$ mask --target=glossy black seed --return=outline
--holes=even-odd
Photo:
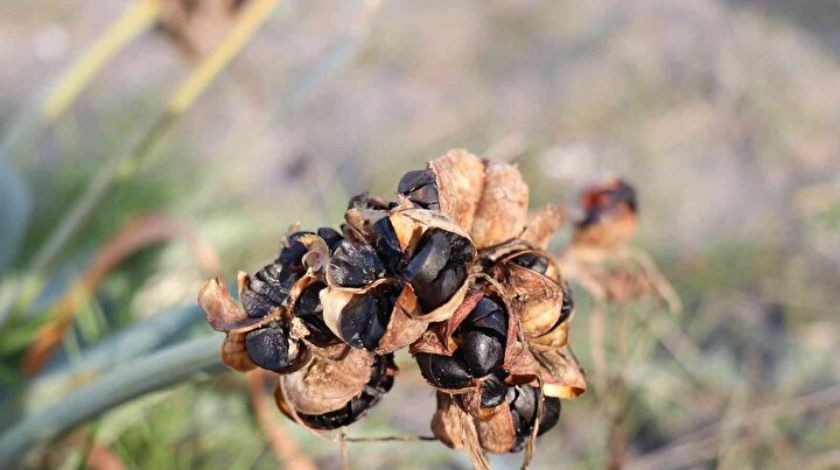
[[[456,266],[444,268],[435,280],[430,283],[418,282],[416,281],[411,283],[414,288],[421,306],[425,312],[429,312],[442,305],[453,296],[466,280],[467,276],[466,268],[462,265],[456,265]]]
[[[370,350],[374,349],[378,346],[388,324],[400,289],[394,286],[374,290],[363,295],[355,296],[342,310],[339,322],[339,327],[342,338],[352,347]]]
[[[436,186],[430,185],[422,187],[407,194],[408,199],[426,209],[439,209],[439,194]]]
[[[533,422],[536,414],[537,406],[537,392],[536,388],[528,386],[518,386],[516,396],[511,405],[511,409],[522,418],[523,422],[530,426]]]
[[[541,435],[551,429],[558,423],[561,411],[561,402],[558,398],[548,397],[544,397],[543,406],[543,412],[540,421],[540,427],[538,431],[538,435]]]
[[[557,326],[567,320],[571,315],[574,309],[574,302],[571,290],[567,284],[563,284],[562,289],[563,297],[563,301],[561,307],[561,312],[558,320],[556,324]]]
[[[248,332],[245,339],[245,348],[248,355],[255,364],[264,369],[275,371],[279,371],[291,364],[295,358],[290,354],[287,334],[285,330],[278,328],[268,327]]]
[[[326,287],[324,283],[317,282],[310,285],[304,290],[299,298],[295,307],[295,315],[302,320],[310,333],[306,339],[315,345],[323,347],[334,343],[339,340],[331,331],[325,323],[323,317],[323,308],[320,301],[319,294],[322,289]]]
[[[452,232],[445,232],[450,244],[450,263],[467,264],[471,263],[474,257],[473,246],[469,240]]]
[[[473,378],[467,369],[462,359],[457,355],[449,357],[424,353],[419,353],[415,357],[422,375],[428,382],[437,387],[454,389],[467,387],[471,384]]]
[[[343,237],[340,233],[333,229],[328,227],[322,227],[317,230],[317,235],[323,239],[326,243],[331,253],[334,250],[338,243],[342,241]]]
[[[398,239],[389,218],[384,217],[373,223],[373,230],[376,250],[389,272],[393,272],[397,270],[402,259],[402,253]]]
[[[403,176],[398,184],[398,192],[402,194],[408,193],[424,186],[435,184],[435,177],[432,171],[428,170],[415,170],[407,173]]]
[[[514,453],[520,451],[524,446],[533,429],[536,411],[536,389],[529,386],[518,386],[512,389],[514,392],[512,400],[510,392],[507,399],[510,403],[510,409],[516,435],[516,440],[512,450]]]
[[[511,260],[514,264],[530,269],[541,274],[546,274],[548,267],[548,259],[543,256],[535,254],[524,254],[519,256],[518,256]]]
[[[494,373],[481,383],[481,393],[480,406],[483,408],[493,408],[503,403],[509,387],[498,375]]]
[[[328,272],[332,279],[340,285],[347,287],[361,287],[374,281],[385,274],[385,267],[373,247],[366,245],[355,245],[345,239],[338,244],[330,260]]]
[[[444,232],[437,230],[430,230],[423,238],[418,246],[418,250],[409,262],[404,271],[404,278],[409,281],[415,281],[425,283],[431,283],[435,280],[449,260],[450,250],[450,244]]]
[[[305,231],[300,231],[292,234],[287,237],[287,242],[286,246],[282,248],[275,263],[282,265],[285,269],[295,271],[301,274],[305,271],[302,265],[302,258],[308,251],[306,247],[299,240],[302,236],[314,234],[313,232]]]
[[[489,335],[492,331],[501,338],[507,337],[507,316],[504,308],[500,303],[488,297],[483,297],[465,320],[465,324],[474,329],[480,329],[485,330]]]
[[[253,276],[248,287],[243,290],[241,300],[246,313],[252,317],[261,317],[266,315],[276,308],[284,304],[288,297],[291,287],[298,278],[297,274],[287,270],[280,264],[275,263],[264,267]]]
[[[504,357],[504,343],[501,339],[494,335],[488,335],[484,331],[476,330],[469,330],[461,333],[462,338],[460,348],[463,359],[467,369],[473,377],[481,378],[485,376],[492,370],[500,366]]]

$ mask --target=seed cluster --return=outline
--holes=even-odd
[[[302,424],[318,430],[335,429],[355,422],[391,389],[396,371],[393,352],[408,347],[425,381],[437,390],[438,407],[431,424],[436,437],[451,447],[470,449],[470,435],[481,451],[506,452],[520,451],[530,438],[555,426],[560,416],[560,399],[574,398],[586,389],[583,372],[566,349],[574,306],[571,293],[555,261],[544,250],[560,223],[560,210],[554,205],[528,216],[528,188],[515,166],[484,160],[459,149],[429,163],[426,169],[405,173],[397,186],[397,200],[389,201],[363,194],[351,198],[339,232],[330,228],[290,233],[277,258],[252,276],[239,274],[240,307],[217,280],[207,281],[198,298],[212,327],[228,335],[221,352],[225,363],[242,372],[258,367],[281,374],[275,397],[282,412]],[[591,203],[606,212],[611,207],[603,197]],[[619,187],[612,191],[620,197],[630,189]]]

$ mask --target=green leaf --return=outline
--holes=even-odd
[[[20,247],[27,226],[31,208],[30,201],[30,194],[28,188],[15,169],[7,160],[0,160],[0,275],[2,275],[14,260]]]

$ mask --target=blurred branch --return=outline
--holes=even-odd
[[[718,439],[725,438],[730,427],[758,426],[779,418],[796,416],[812,410],[828,407],[837,406],[840,402],[840,385],[836,385],[814,393],[798,397],[779,403],[760,408],[747,413],[731,416],[725,421],[718,422],[699,429],[679,439],[672,444],[636,459],[627,466],[631,469],[641,469],[691,466],[691,464],[709,455],[713,455],[717,449],[715,445]]]
[[[75,315],[88,300],[97,287],[113,269],[117,267],[125,258],[150,245],[178,238],[188,241],[195,258],[207,275],[218,276],[220,269],[220,262],[213,248],[204,240],[187,224],[175,218],[161,214],[144,214],[132,217],[102,248],[82,276],[57,303],[50,311],[50,321],[39,330],[35,339],[26,352],[23,365],[24,374],[30,376],[40,370],[53,354],[67,330],[73,323]]]
[[[306,455],[300,452],[299,446],[295,439],[280,426],[272,417],[276,411],[273,407],[273,400],[269,400],[265,392],[265,370],[257,369],[247,375],[249,392],[255,415],[262,430],[269,442],[279,463],[284,468],[288,468],[292,470],[313,470],[317,467]]]
[[[9,156],[20,138],[36,138],[45,125],[50,125],[70,106],[89,83],[108,62],[131,41],[150,28],[158,17],[163,0],[138,0],[110,26],[82,56],[63,71],[56,82],[46,93],[46,98],[31,110],[18,119],[15,125],[3,138],[0,148],[0,158]]]
[[[63,247],[104,197],[114,184],[130,175],[135,167],[143,160],[180,117],[205,90],[213,80],[242,48],[279,3],[279,0],[254,0],[248,4],[232,29],[211,55],[201,62],[194,72],[181,83],[168,101],[165,109],[154,122],[150,128],[130,150],[112,161],[97,175],[80,198],[75,201],[68,213],[58,224],[28,266],[18,288],[22,292],[30,290],[38,284],[37,274],[50,264]],[[20,297],[18,296],[0,306],[0,327],[11,309]]]
[[[107,30],[84,54],[81,58],[73,63],[67,70],[63,72],[57,83],[50,92],[42,108],[41,119],[46,124],[50,124],[66,110],[95,75],[121,50],[130,42],[153,25],[160,12],[162,0],[138,0],[116,21]]]
[[[214,335],[208,337],[195,339],[130,362],[69,394],[57,403],[39,412],[28,415],[0,435],[0,468],[13,468],[13,464],[23,458],[26,452],[38,443],[48,441],[63,432],[122,403],[146,393],[161,389],[187,380],[202,372],[207,372],[222,366],[219,351],[220,338]]]

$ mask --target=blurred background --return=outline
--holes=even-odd
[[[518,164],[531,188],[531,204],[574,202],[583,185],[620,175],[635,185],[640,198],[640,228],[634,245],[650,254],[683,300],[682,315],[667,314],[657,302],[643,299],[607,311],[607,354],[615,362],[628,343],[639,346],[622,367],[620,400],[595,390],[565,403],[559,427],[540,438],[532,468],[600,468],[617,462],[632,468],[840,468],[840,323],[840,4],[836,0],[538,1],[534,0],[437,2],[206,0],[5,1],[0,4],[0,446],[0,462],[34,468],[209,468],[340,467],[340,448],[283,419],[271,403],[261,418],[251,405],[263,391],[206,354],[223,340],[206,325],[194,301],[200,282],[218,271],[230,286],[238,270],[253,272],[273,259],[289,224],[338,226],[348,197],[364,190],[391,197],[402,174],[455,147]],[[402,372],[393,391],[350,434],[360,436],[427,434],[435,397],[407,355],[397,357]],[[470,468],[468,459],[436,442],[352,444],[349,449],[351,468]],[[593,371],[588,335],[592,300],[580,286],[573,286],[579,302],[570,340],[586,370]],[[519,468],[521,455],[493,456],[497,468]]]

